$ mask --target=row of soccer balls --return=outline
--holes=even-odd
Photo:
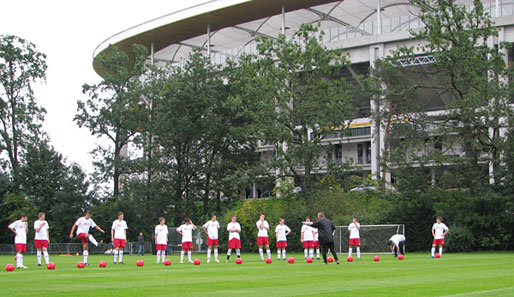
[[[5,268],[7,272],[8,271],[14,271],[14,265],[8,263]],[[51,270],[55,269],[55,263],[51,262],[47,264],[47,269]],[[104,260],[99,262],[99,267],[103,268],[107,266],[107,264]],[[164,265],[168,266],[172,265],[171,260],[167,259],[164,261]],[[193,262],[194,265],[201,265],[201,260],[196,258]],[[85,266],[84,262],[78,262],[77,265],[78,268],[84,268]],[[136,263],[137,266],[143,266],[144,264],[143,260],[138,260]],[[288,258],[288,263],[295,263],[295,257]],[[243,261],[241,258],[237,258],[235,262],[242,265]],[[307,263],[313,263],[313,259],[309,257],[305,259]],[[272,258],[267,258],[265,262],[271,265],[272,261]],[[354,257],[350,256],[346,258],[348,262],[353,262],[353,258]],[[376,262],[380,261],[379,256],[376,256],[372,259]],[[329,256],[327,259],[328,262],[333,262],[334,258]],[[400,254],[398,257],[399,260],[403,260],[405,256]],[[436,254],[435,257],[440,259],[440,254]]]

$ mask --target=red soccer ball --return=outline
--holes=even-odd
[[[106,263],[105,261],[100,261],[99,263],[99,267],[104,268],[105,268],[107,264]]]
[[[376,262],[380,261],[380,260],[379,256],[376,256],[372,259]]]
[[[193,262],[194,265],[200,265],[201,263],[200,259],[195,259]]]
[[[14,265],[10,264],[7,264],[5,267],[6,271],[13,271],[14,269]]]
[[[435,256],[435,258],[439,258],[442,256],[438,253],[436,253]]]
[[[171,261],[172,260],[167,259],[164,261],[164,265],[166,266],[170,266],[172,264]]]
[[[47,267],[47,269],[51,270],[55,269],[55,263],[51,262],[46,265]]]
[[[313,263],[313,259],[310,257],[309,256],[306,260],[307,263]]]
[[[85,266],[84,262],[78,262],[77,265],[78,268],[84,268]]]
[[[403,260],[404,259],[404,255],[400,254],[398,257],[399,260]]]
[[[328,256],[327,261],[331,263],[332,261],[333,263],[334,259],[333,257],[329,257]]]
[[[237,258],[235,262],[237,264],[242,264],[243,262],[244,261],[240,258]]]
[[[143,260],[138,260],[136,263],[137,266],[142,267],[144,264]]]
[[[350,256],[348,257],[347,258],[348,263],[349,262],[353,262],[353,258],[354,257]]]
[[[270,258],[268,258],[264,261],[268,264],[271,264],[272,263],[272,259]]]
[[[15,256],[14,259],[14,261],[17,261],[17,256]]]
[[[295,261],[294,257],[289,257],[288,259],[288,263],[292,263],[291,264],[295,262]]]

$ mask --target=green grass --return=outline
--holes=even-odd
[[[197,255],[203,261],[199,267],[189,264],[178,264],[179,258],[175,255],[170,257],[173,264],[169,267],[155,264],[155,256],[142,257],[145,262],[144,267],[137,267],[135,263],[139,256],[125,255],[126,265],[112,265],[112,256],[90,255],[91,266],[81,269],[76,268],[76,264],[83,257],[51,255],[51,259],[56,265],[54,272],[35,265],[36,256],[25,256],[25,263],[30,269],[7,272],[3,269],[7,263],[16,264],[12,256],[0,256],[0,296],[202,296],[393,296],[514,296],[514,253],[476,253],[446,254],[440,259],[430,259],[427,253],[407,254],[405,261],[396,260],[390,255],[380,255],[380,262],[372,262],[373,255],[364,255],[362,260],[356,260],[352,263],[321,265],[320,260],[308,265],[303,260],[303,254],[291,254],[298,260],[292,264],[274,259],[272,264],[261,263],[257,254],[243,254],[244,264],[236,265],[232,256],[231,263],[225,263],[223,256],[220,264],[205,264],[205,255]],[[98,268],[99,260],[105,260],[108,264],[107,268]]]

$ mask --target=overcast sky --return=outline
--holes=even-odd
[[[66,157],[69,162],[76,162],[89,172],[92,172],[91,157],[89,153],[100,140],[90,135],[88,129],[79,129],[72,120],[76,112],[76,101],[85,98],[81,91],[84,83],[97,83],[101,79],[92,69],[92,54],[97,45],[109,37],[125,29],[157,17],[206,1],[207,0],[170,0],[166,1],[160,0],[137,1],[133,0],[103,0],[75,1],[53,0],[49,1],[33,0],[18,0],[14,1],[3,1],[0,5],[0,35],[16,35],[34,43],[39,51],[47,55],[47,83],[36,86],[35,90],[38,101],[47,111],[43,129],[49,134],[53,146]]]

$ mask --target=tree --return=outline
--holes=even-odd
[[[37,104],[32,87],[35,82],[44,81],[47,67],[46,62],[46,55],[37,51],[35,45],[24,39],[10,35],[5,36],[1,35],[0,40],[0,119],[1,123],[0,130],[0,153],[6,152],[8,159],[8,165],[4,164],[15,178],[21,162],[21,155],[30,143],[36,142],[43,136],[40,130],[42,122],[44,118],[45,110]]]
[[[120,193],[120,175],[130,172],[130,167],[124,166],[128,163],[121,152],[140,130],[140,124],[144,119],[144,109],[145,101],[141,94],[140,79],[145,70],[145,63],[147,52],[146,47],[139,45],[134,45],[130,57],[127,53],[119,51],[114,45],[107,48],[104,54],[97,56],[95,61],[103,67],[103,80],[99,83],[94,85],[84,84],[83,93],[89,96],[86,102],[77,101],[78,108],[74,120],[78,126],[88,128],[93,135],[107,139],[111,143],[108,147],[99,145],[93,152],[97,159],[94,164],[100,175],[99,180],[104,182],[113,180],[113,195],[117,197]]]

